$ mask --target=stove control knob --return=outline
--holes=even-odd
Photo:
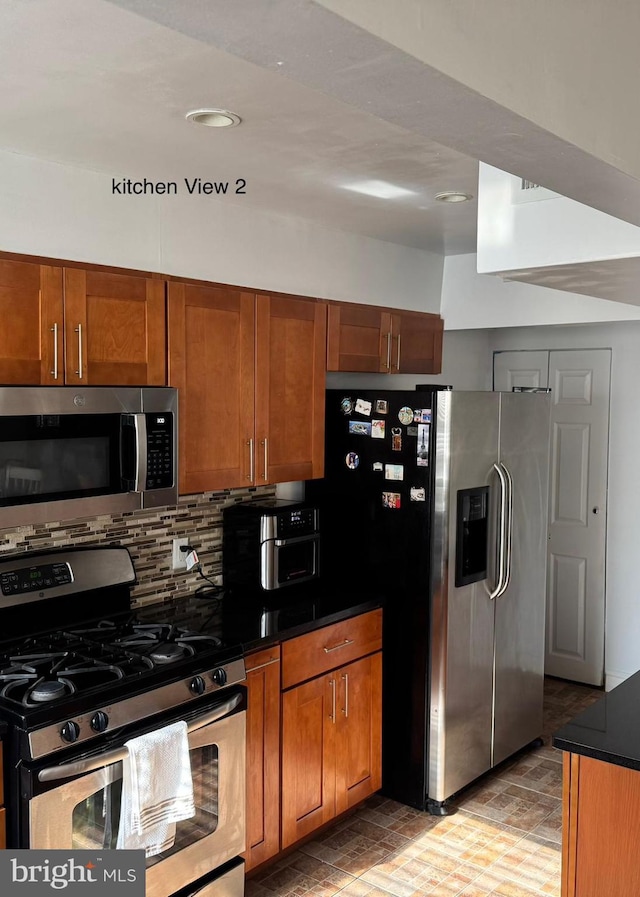
[[[204,679],[200,676],[195,676],[191,681],[189,686],[191,693],[197,696],[203,694],[206,687]]]
[[[90,725],[93,731],[100,733],[104,732],[107,729],[109,721],[108,715],[103,711],[98,711],[91,717]]]
[[[68,721],[61,727],[60,733],[63,740],[68,743],[73,743],[78,739],[80,732],[79,724],[73,721]]]
[[[214,683],[219,686],[224,686],[227,681],[227,676],[226,672],[223,668],[219,668],[212,671],[211,677]]]

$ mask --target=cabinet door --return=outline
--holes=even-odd
[[[312,300],[261,295],[257,297],[256,368],[256,423],[258,484],[305,480],[322,476],[324,468],[324,407],[326,364],[326,305]]]
[[[48,384],[64,385],[64,377],[62,347],[63,333],[63,312],[62,269],[38,264],[4,260],[0,260],[0,319],[4,322],[0,332],[0,383],[29,385]]]
[[[382,708],[382,653],[378,652],[342,668],[336,674],[338,688],[336,780],[336,812],[340,813],[359,803],[381,788],[381,730]]]
[[[169,358],[169,384],[179,389],[180,463],[180,493],[185,494],[252,485],[255,480],[254,406],[254,343],[255,297],[252,293],[231,289],[170,282],[168,301]]]
[[[330,674],[309,681],[284,693],[282,697],[282,848],[287,847],[335,817],[335,754],[337,687],[337,674]]]
[[[441,372],[442,358],[443,320],[437,315],[414,312],[400,312],[392,314],[392,329],[393,333],[391,357],[391,373],[418,373],[435,374]]]
[[[164,280],[79,269],[65,269],[65,333],[66,383],[71,384],[108,385],[166,385],[166,360],[165,285]]]
[[[327,362],[327,371],[372,372],[389,372],[391,363],[391,314],[374,306],[341,303],[328,305]]]
[[[247,832],[245,858],[247,871],[264,862],[279,852],[280,842],[280,648],[277,646],[246,657],[248,695],[247,718]]]

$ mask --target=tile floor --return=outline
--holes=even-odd
[[[537,897],[560,896],[562,754],[550,745],[551,733],[599,697],[603,692],[549,678],[545,684],[544,746],[508,761],[465,791],[457,801],[458,811],[448,817],[436,818],[382,797],[374,795],[354,814],[247,882],[246,897],[354,897]]]

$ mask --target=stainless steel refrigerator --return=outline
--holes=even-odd
[[[420,386],[416,391],[331,390],[327,391],[325,479],[307,482],[307,497],[318,503],[321,513],[323,587],[383,598],[384,602],[383,793],[404,803],[436,813],[446,813],[452,795],[542,734],[550,396],[537,394],[452,391]]]

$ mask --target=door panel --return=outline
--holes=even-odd
[[[510,474],[513,483],[510,570],[509,586],[503,594],[495,599],[495,705],[493,751],[493,765],[497,764],[542,734],[547,542],[549,433],[550,399],[548,395],[502,393],[501,398],[500,433],[500,461]]]
[[[328,309],[327,370],[332,371],[377,372],[388,372],[391,364],[391,315],[373,306],[338,303],[329,305]]]
[[[184,494],[252,485],[251,472],[256,470],[250,455],[254,429],[254,294],[244,291],[171,282],[169,286],[168,310],[169,332],[169,385],[179,388],[180,416],[180,493]]]
[[[554,351],[550,353],[550,384],[552,388],[552,431],[549,545],[550,549],[546,672],[551,675],[597,685],[602,685],[604,665],[606,499],[608,454],[609,391],[611,354],[609,349],[583,351]]]
[[[324,467],[324,405],[326,366],[326,306],[321,302],[262,295],[257,297],[256,383],[257,484],[262,484],[310,479],[322,476]]]
[[[549,355],[548,351],[507,351],[494,353],[494,391],[500,391],[511,392],[516,387],[548,388],[548,375]]]
[[[552,391],[551,425],[547,611],[545,673],[594,685],[602,685],[604,668],[605,571],[609,404],[611,353],[609,349],[530,352],[526,350],[494,353],[494,389],[510,391],[512,385],[550,387]]]

